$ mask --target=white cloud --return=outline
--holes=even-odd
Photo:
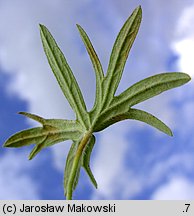
[[[124,136],[121,136],[125,131],[122,132],[123,127],[120,129],[116,127],[112,127],[112,129],[102,133],[96,146],[97,150],[95,157],[91,161],[93,165],[94,174],[97,180],[98,184],[98,190],[93,194],[93,199],[101,199],[103,198],[108,199],[112,199],[115,197],[119,198],[118,196],[120,189],[124,187],[129,178],[129,175],[125,169],[125,156],[127,153],[128,146],[129,144]],[[122,193],[121,195],[120,199],[122,197]],[[108,137],[107,135],[108,132]]]
[[[191,152],[190,155],[187,151],[186,153],[180,152],[182,153],[179,152],[175,153],[165,157],[165,160],[160,159],[155,161],[156,162],[151,165],[151,170],[147,174],[145,177],[146,178],[150,181],[147,182],[147,185],[153,185],[158,183],[156,182],[160,182],[163,179],[171,177],[175,173],[179,174],[180,175],[184,173],[188,173],[192,174],[193,170],[193,166],[192,165],[194,161],[192,154]],[[163,154],[162,150],[161,153],[162,154]],[[150,161],[152,161],[151,158]]]
[[[155,191],[152,197],[152,199],[159,200],[193,200],[194,198],[194,184],[183,177],[179,176],[174,176],[176,177],[173,177],[168,181],[157,189],[157,191]]]
[[[174,42],[172,43],[172,47],[179,57],[179,61],[177,63],[178,68],[182,71],[184,71],[188,73],[193,79],[194,75],[194,64],[193,60],[194,50],[194,32],[192,27],[191,29],[191,25],[194,21],[194,4],[190,5],[183,10],[183,12],[179,18],[177,27],[175,33],[176,31],[176,36]],[[188,91],[189,95],[193,97],[193,91]],[[180,97],[183,95],[179,95]]]
[[[0,199],[39,199],[37,184],[27,175],[26,171],[27,167],[28,167],[26,162],[24,163],[24,159],[26,161],[26,160],[25,155],[17,154],[12,153],[9,152],[0,157],[0,192]]]
[[[177,42],[174,46],[176,51],[180,54],[179,67],[183,71],[187,71],[188,75],[189,73],[192,78],[194,75],[194,63],[192,59],[192,57],[194,53],[194,35],[189,36]]]
[[[142,4],[143,8],[143,20],[140,32],[127,64],[119,91],[123,90],[131,84],[149,75],[168,70],[166,64],[171,49],[171,44],[175,38],[174,33],[178,17],[190,1],[174,0],[167,2],[163,0],[135,1],[116,0],[100,1],[93,0],[81,1],[74,0],[68,1],[57,0],[53,2],[43,1],[33,1],[29,2],[22,0],[13,1],[9,0],[1,1],[0,14],[0,62],[3,68],[14,77],[8,88],[8,91],[15,94],[28,102],[29,106],[29,111],[47,117],[58,117],[73,118],[73,113],[64,98],[52,74],[44,56],[38,30],[38,23],[45,24],[53,34],[66,56],[83,90],[86,100],[91,108],[94,95],[94,74],[87,55],[82,49],[81,45],[81,41],[76,30],[75,24],[79,23],[85,28],[92,40],[98,52],[104,66],[106,67],[112,44],[119,29],[129,14],[138,4]],[[99,189],[93,193],[93,197],[116,198],[119,196],[124,199],[137,193],[142,190],[144,182],[140,176],[136,175],[132,167],[126,169],[126,163],[129,149],[135,145],[134,141],[129,142],[126,138],[129,130],[134,129],[137,124],[133,124],[133,128],[129,128],[127,124],[121,124],[101,134],[93,164],[94,172],[99,184]],[[170,105],[170,102],[175,93],[164,95],[140,106],[155,114],[157,113],[164,121],[176,128],[174,111]],[[57,169],[64,170],[65,157],[69,148],[69,144],[53,147],[54,159]],[[144,160],[147,156],[142,156]],[[130,187],[130,191],[125,189]]]
[[[176,36],[174,42],[172,43],[172,47],[179,57],[179,59],[177,63],[177,65],[180,70],[180,71],[184,71],[189,74],[192,78],[191,82],[193,86],[194,68],[194,63],[193,59],[194,53],[194,31],[192,27],[191,26],[194,21],[194,4],[192,1],[192,4],[184,8],[183,13],[182,13],[178,20],[178,23],[176,29]],[[187,95],[184,94],[184,92],[178,91],[177,98],[182,99],[180,98],[184,99],[188,102],[186,103],[181,105],[180,110],[180,117],[177,122],[178,124],[179,133],[181,133],[183,137],[186,137],[188,133],[192,134],[191,129],[192,131],[193,122],[190,120],[193,118],[194,114],[194,101],[193,103],[194,93],[193,88],[190,84],[190,88],[187,88]],[[187,126],[186,128],[184,124],[182,124],[183,119]]]

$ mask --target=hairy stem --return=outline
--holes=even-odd
[[[72,167],[72,169],[68,183],[67,189],[67,193],[66,198],[68,200],[72,200],[73,187],[74,181],[76,174],[80,159],[82,155],[83,150],[87,144],[90,139],[92,135],[92,132],[90,131],[88,131],[83,137],[81,140],[76,153],[75,156]]]

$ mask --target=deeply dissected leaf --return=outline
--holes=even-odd
[[[82,134],[81,127],[76,121],[69,120],[55,119],[45,119],[39,116],[33,114],[22,112],[20,113],[24,115],[37,121],[42,124],[42,127],[38,127],[25,130],[19,132],[13,135],[5,142],[4,147],[19,147],[26,146],[32,144],[36,144],[35,148],[32,151],[30,155],[29,159],[32,159],[42,148],[47,147],[60,142],[71,139],[72,140],[78,140]]]
[[[127,20],[118,35],[112,50],[106,76],[104,77],[102,66],[89,38],[81,26],[77,25],[79,31],[93,65],[96,76],[96,96],[94,106],[92,110],[88,112],[81,92],[77,82],[63,54],[51,34],[45,26],[40,25],[41,38],[48,61],[57,80],[65,96],[70,104],[76,115],[76,120],[50,119],[45,119],[36,115],[24,112],[19,113],[40,123],[43,127],[37,127],[21,131],[13,135],[5,142],[4,147],[18,147],[27,146],[31,144],[35,144],[34,148],[28,158],[31,159],[44,148],[66,140],[72,140],[72,144],[67,157],[64,176],[64,186],[65,194],[67,199],[72,199],[72,195],[78,183],[81,166],[85,169],[93,184],[97,189],[97,183],[90,168],[90,158],[95,142],[94,132],[98,132],[119,121],[127,119],[132,119],[144,122],[171,136],[172,132],[163,122],[147,112],[141,110],[130,108],[133,106],[165,91],[182,85],[190,80],[189,75],[182,73],[164,73],[149,77],[133,85],[117,96],[114,96],[120,81],[129,52],[138,32],[142,17],[142,11],[140,6],[134,10],[132,14]]]
[[[88,53],[92,62],[93,66],[96,76],[96,95],[94,107],[95,111],[99,109],[101,105],[102,99],[102,83],[104,78],[104,74],[103,71],[102,66],[98,57],[88,36],[81,26],[79,25],[77,25],[79,31],[82,39],[86,47]]]
[[[149,113],[146,112],[141,110],[129,108],[130,109],[126,112],[118,114],[120,113],[118,112],[117,114],[114,112],[107,114],[105,118],[105,115],[102,121],[98,121],[96,126],[95,131],[100,131],[104,129],[117,122],[128,119],[138,120],[148,124],[154,127],[170,136],[172,136],[172,133],[169,127],[165,125],[162,121],[157,118]]]
[[[82,165],[90,178],[91,181],[95,187],[96,189],[97,187],[97,183],[94,177],[90,167],[90,159],[91,153],[93,149],[95,142],[95,137],[93,134],[85,148],[83,153],[82,156]]]
[[[89,127],[89,116],[87,112],[85,103],[82,94],[75,78],[63,54],[54,39],[51,34],[45,26],[41,25],[40,24],[40,29],[43,46],[49,63],[56,78],[65,96],[69,102],[73,110],[75,111],[77,118],[86,128]]]
[[[115,106],[115,107],[121,104],[126,104],[130,107],[134,105],[144,101],[161,93],[165,91],[182,85],[186,83],[191,79],[190,76],[184,73],[176,72],[173,72],[169,73],[164,73],[155,75],[147,78],[133,85],[126,90],[122,93],[114,98],[111,104],[111,105],[110,109]]]
[[[107,69],[107,74],[104,81],[104,101],[107,105],[110,102],[114,95],[120,81],[126,61],[130,50],[138,32],[142,17],[142,10],[140,6],[134,10],[132,14],[127,20],[123,26],[117,37],[113,47],[109,62],[108,71]]]

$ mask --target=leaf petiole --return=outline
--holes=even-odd
[[[66,199],[68,200],[72,200],[73,186],[79,164],[84,149],[92,136],[92,131],[88,131],[83,137],[80,142],[79,147],[78,145],[77,151],[75,155],[71,171],[67,185]]]

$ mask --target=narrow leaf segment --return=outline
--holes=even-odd
[[[126,61],[130,50],[132,46],[138,32],[140,25],[142,17],[142,10],[140,6],[134,10],[134,11],[130,17],[126,21],[118,35],[114,44],[110,58],[109,64],[106,77],[104,81],[104,96],[103,101],[106,105],[107,106],[112,99],[116,91],[120,81]]]
[[[88,36],[81,26],[79,25],[77,25],[79,31],[82,39],[86,47],[88,53],[92,62],[93,66],[96,76],[96,95],[94,107],[92,111],[94,114],[95,115],[96,113],[101,107],[103,93],[102,90],[102,83],[104,79],[104,75],[103,71],[102,66],[98,57]]]
[[[145,79],[133,85],[126,90],[118,96],[115,97],[112,102],[113,106],[117,106],[119,104],[123,104],[127,103],[130,107],[134,105],[144,101],[157,95],[165,91],[182,85],[188,82],[190,79],[189,75],[188,75],[184,73],[177,72],[174,72],[170,73],[164,73],[155,75]]]
[[[89,118],[88,114],[86,110],[86,106],[81,92],[76,80],[63,54],[52,36],[48,30],[44,25],[40,25],[40,30],[43,46],[49,63],[58,82],[65,96],[69,102],[72,108],[75,112],[78,120],[79,120],[81,124],[87,128],[89,127]]]
[[[41,150],[45,148],[66,140],[73,140],[67,157],[64,174],[64,188],[66,199],[72,199],[73,193],[78,183],[81,168],[84,168],[90,179],[93,185],[97,188],[97,183],[91,170],[90,165],[90,158],[95,142],[95,137],[93,133],[98,132],[120,121],[129,119],[141,121],[161,131],[172,137],[172,132],[168,126],[160,120],[151,114],[138,109],[132,108],[135,105],[151,98],[173,88],[178,87],[188,82],[190,78],[188,74],[176,72],[159,74],[147,78],[136,83],[117,96],[115,94],[120,81],[129,52],[133,44],[139,29],[142,17],[142,8],[138,6],[124,24],[119,33],[113,46],[108,66],[107,72],[105,77],[100,61],[88,36],[81,26],[77,25],[80,34],[93,65],[96,77],[96,96],[94,105],[91,111],[88,112],[81,91],[68,63],[53,37],[44,25],[40,25],[40,30],[42,42],[48,61],[62,91],[76,115],[76,120],[52,119],[46,119],[36,115],[24,112],[19,113],[34,120],[41,124],[41,127],[37,127],[21,131],[13,135],[4,143],[4,147],[22,147],[34,144],[36,145],[30,154],[29,159],[34,158]]]

